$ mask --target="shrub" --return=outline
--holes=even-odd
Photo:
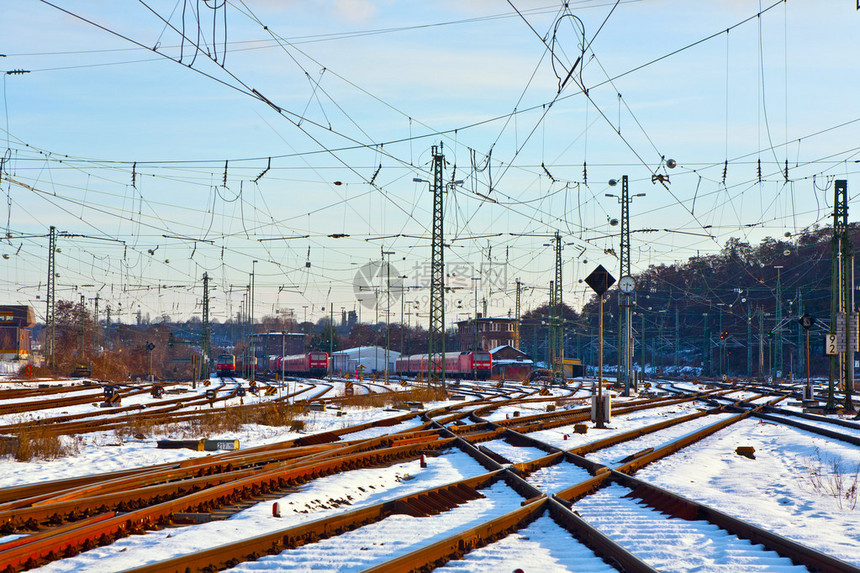
[[[25,430],[17,434],[18,439],[15,457],[17,461],[27,462],[36,459],[54,459],[76,453],[77,447],[70,448],[64,442],[59,435],[43,429],[37,428],[35,429]]]
[[[858,499],[858,481],[860,481],[860,461],[852,465],[848,462],[835,456],[829,456],[823,457],[820,450],[815,448],[815,458],[809,458],[809,466],[805,474],[801,473],[802,477],[802,482],[810,486],[813,491],[821,495],[835,498],[840,509],[847,508],[852,510],[856,507]]]

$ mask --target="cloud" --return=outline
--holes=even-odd
[[[338,18],[342,20],[353,22],[365,22],[373,18],[377,14],[377,9],[374,3],[368,0],[335,0],[333,8]]]

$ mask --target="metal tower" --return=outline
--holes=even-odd
[[[631,338],[632,334],[631,297],[630,293],[619,293],[618,350],[618,373],[624,385],[624,395],[629,395],[632,375]],[[629,196],[628,175],[622,175],[621,204],[620,271],[621,278],[630,276],[630,243],[629,220],[629,207],[631,200]]]
[[[209,366],[211,355],[211,337],[210,328],[209,305],[209,280],[208,273],[204,273],[203,278],[202,324],[202,343],[201,343],[203,358],[201,365],[201,375],[205,380],[210,375]]]
[[[445,271],[444,266],[444,241],[443,226],[444,208],[443,195],[445,190],[443,179],[444,157],[442,153],[442,143],[438,146],[432,146],[433,172],[432,192],[433,196],[433,210],[431,256],[430,315],[429,331],[428,366],[428,385],[432,378],[438,377],[440,387],[445,388],[445,355],[444,284]]]
[[[555,329],[556,313],[556,303],[555,299],[556,295],[555,282],[550,280],[549,287],[549,298],[547,328],[547,361],[555,374],[555,365],[556,361],[555,357],[557,352],[556,347],[556,333]]]
[[[516,285],[515,314],[516,318],[515,327],[515,348],[520,349],[520,331],[521,309],[521,283],[519,279],[516,279]]]
[[[83,361],[85,346],[85,326],[86,304],[85,296],[81,293],[80,297],[80,301],[78,309],[77,323],[78,337],[78,358]]]
[[[553,327],[554,333],[553,337],[554,341],[553,369],[555,376],[563,376],[564,342],[563,309],[562,280],[562,243],[560,234],[557,230],[554,237],[556,258],[555,267],[555,292],[553,297],[554,305],[553,313],[554,317]]]
[[[55,351],[55,333],[56,329],[55,308],[55,263],[56,241],[56,230],[54,226],[50,226],[49,241],[47,290],[46,305],[47,305],[46,314],[45,351],[49,368],[54,368],[56,364]]]
[[[832,249],[833,265],[831,289],[831,322],[830,333],[837,336],[837,355],[830,355],[830,368],[827,409],[831,410],[835,408],[834,388],[834,379],[838,377],[841,382],[845,397],[844,407],[847,412],[854,412],[852,399],[854,370],[854,349],[857,342],[856,319],[854,312],[853,247],[851,243],[848,227],[848,203],[847,180],[836,180],[834,184],[834,211]]]
[[[100,336],[99,313],[99,303],[100,297],[98,293],[97,293],[94,300],[94,312],[93,321],[94,335],[94,349],[97,353],[100,345]]]
[[[773,333],[775,344],[775,368],[777,376],[781,378],[785,378],[783,354],[782,324],[783,298],[781,288],[781,266],[777,266],[777,273],[776,297],[775,320],[775,325]]]

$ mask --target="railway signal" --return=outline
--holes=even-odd
[[[152,366],[152,350],[155,348],[155,344],[147,340],[145,347],[146,352],[148,356],[149,368],[149,376],[150,382],[153,381]]]
[[[603,381],[602,377],[603,371],[603,295],[615,282],[615,278],[600,264],[596,269],[586,277],[585,282],[598,295],[599,301],[599,339],[598,362],[598,392],[597,396],[592,396],[592,421],[594,421],[596,427],[601,429],[605,428],[605,411],[610,409],[604,403],[602,389]]]
[[[813,400],[813,394],[810,376],[809,351],[809,329],[815,324],[815,318],[807,313],[798,318],[798,322],[805,332],[806,375],[807,381],[804,393],[804,398],[807,400]]]

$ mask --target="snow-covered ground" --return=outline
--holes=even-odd
[[[671,518],[630,498],[623,497],[632,491],[622,486],[612,484],[574,504],[573,508],[585,519],[644,561],[658,570],[680,572],[709,571],[744,573],[763,571],[774,572],[806,572],[807,568],[793,565],[791,560],[731,534],[705,521],[693,521]]]
[[[450,449],[438,457],[428,458],[427,468],[421,468],[418,460],[397,464],[382,468],[359,469],[318,479],[298,487],[297,491],[281,499],[282,511],[280,519],[272,516],[272,502],[261,503],[238,513],[226,520],[150,532],[121,539],[112,544],[85,552],[77,556],[52,563],[35,570],[42,572],[68,572],[111,573],[274,531],[409,494],[486,473],[485,469],[472,458],[457,449]],[[486,502],[471,519],[489,512],[505,513],[513,503],[517,508],[523,499],[501,483],[493,486],[490,497],[497,492],[503,500],[498,508],[495,500]],[[396,516],[394,523],[379,540],[387,540],[402,526],[420,527],[426,520]],[[343,554],[357,549],[342,540],[330,540],[328,547],[338,544],[342,547],[338,560],[342,566]],[[371,539],[364,542],[385,552],[391,549]],[[335,570],[333,561],[332,568],[322,567],[316,570]],[[285,570],[302,570],[289,567],[284,563]],[[419,534],[412,533],[413,537],[422,538]],[[463,520],[460,516],[454,522]]]
[[[860,508],[851,492],[860,466],[860,448],[789,427],[748,418],[639,471],[636,476],[860,566],[860,531],[855,526]],[[420,469],[418,460],[380,468],[357,470],[321,478],[303,485],[282,499],[283,518],[271,516],[271,501],[244,510],[223,521],[162,530],[131,537],[37,569],[46,572],[111,572],[287,527],[487,472],[475,460],[457,449],[449,449]],[[412,538],[438,539],[519,506],[522,499],[500,481],[481,498],[446,513],[441,520],[395,516],[367,529],[241,566],[240,570],[322,570],[355,571],[383,562],[413,547]],[[762,557],[760,549],[720,537],[721,533],[703,524],[663,530],[664,518],[609,489],[579,501],[576,508],[588,520],[601,515],[618,516],[600,523],[601,528],[626,531],[623,519],[653,519],[655,524],[639,542],[645,551],[657,551],[653,564],[666,571],[752,570],[745,559]],[[8,456],[0,459],[0,487],[127,468],[211,455],[207,452],[156,449],[154,435],[144,440],[119,440],[116,434],[102,432],[78,438],[78,455],[51,461],[16,462]],[[557,571],[605,570],[605,564],[546,516],[526,528],[441,569],[447,571],[534,570]],[[528,434],[564,450],[702,409],[702,403],[690,402],[614,416],[604,431],[589,425],[588,434],[575,434],[571,425]],[[371,408],[343,407],[340,417],[335,410],[307,413],[305,434],[328,431],[405,413]],[[664,430],[645,442],[622,444],[590,455],[590,459],[612,465],[633,451],[659,446],[727,415],[710,415]],[[588,473],[566,461],[533,472],[526,480],[548,494],[588,479]],[[242,448],[286,440],[303,435],[282,427],[248,425],[238,431],[209,436],[214,439],[238,439]],[[498,439],[481,444],[516,462],[547,455],[536,447],[518,448]],[[422,422],[416,415],[395,426],[373,428],[345,435],[342,439],[363,439],[416,427]],[[791,564],[777,558],[769,562],[772,571],[793,571]],[[736,447],[754,446],[756,460],[736,455]],[[424,404],[426,408],[465,404],[461,401]],[[656,537],[675,540],[654,544]],[[841,498],[831,494],[841,486]]]
[[[452,561],[434,571],[449,573],[468,573],[509,572],[520,568],[524,571],[547,572],[563,571],[604,573],[615,572],[614,568],[604,562],[548,516],[542,516],[523,529],[496,542],[467,554],[460,560]]]
[[[860,510],[856,490],[850,491],[852,485],[860,485],[856,480],[860,466],[860,448],[783,425],[763,423],[755,419],[745,419],[708,438],[638,472],[637,477],[698,501],[854,564],[860,567],[860,530],[856,526]],[[737,446],[754,446],[755,460],[734,454]],[[841,484],[842,497],[835,496]]]

